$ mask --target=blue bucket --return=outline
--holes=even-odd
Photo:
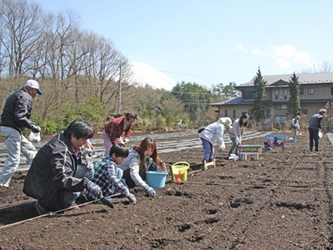
[[[296,139],[292,139],[291,141],[292,143],[296,143]]]
[[[150,187],[155,188],[163,188],[165,185],[167,173],[165,165],[164,166],[165,171],[149,171],[149,166],[146,172],[146,182]]]

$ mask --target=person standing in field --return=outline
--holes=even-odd
[[[313,115],[309,122],[308,128],[309,134],[309,148],[312,153],[313,149],[313,145],[315,147],[315,151],[318,152],[319,150],[319,131],[321,134],[322,124],[322,119],[325,117],[327,117],[327,110],[325,109],[321,109],[320,108],[319,113]]]
[[[32,100],[38,95],[42,95],[43,94],[40,88],[40,84],[35,80],[30,79],[25,83],[24,87],[10,95],[7,99],[1,115],[1,131],[5,138],[5,144],[7,147],[8,155],[3,168],[0,174],[0,187],[4,187],[8,188],[9,184],[19,165],[21,152],[27,159],[30,165],[37,152],[36,148],[33,145],[22,133],[25,128],[31,129],[32,132],[37,133],[41,132],[41,128],[30,120],[32,109]]]
[[[299,124],[300,116],[296,116],[296,117],[292,119],[291,123],[292,137],[294,139],[296,139],[297,131],[299,130],[300,126]]]
[[[111,146],[118,143],[119,142],[124,143],[126,144],[129,140],[129,139],[131,132],[133,123],[135,122],[137,118],[137,114],[132,112],[128,112],[123,116],[116,118],[115,118],[107,123],[104,128],[102,135],[104,143],[105,148],[105,152],[104,156],[110,155],[109,154]],[[125,134],[125,139],[123,140],[122,141],[121,136],[124,132]]]

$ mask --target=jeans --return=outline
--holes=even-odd
[[[8,155],[1,173],[0,174],[0,183],[8,185],[11,179],[15,173],[19,165],[21,153],[27,158],[29,166],[37,153],[37,151],[33,144],[29,141],[21,134],[17,130],[10,127],[1,126],[1,131],[5,138],[5,144],[8,150]]]
[[[85,177],[90,180],[91,180],[94,174],[94,169],[92,168],[88,168],[84,166],[78,165],[76,173],[74,175],[75,178],[81,179],[84,177]],[[65,192],[64,197],[64,201],[65,207],[68,207],[74,203],[75,203],[76,199],[80,196],[81,192]]]
[[[214,157],[214,148],[212,144],[212,143],[202,138],[201,137],[203,149],[204,153],[203,162],[205,161],[208,162],[212,161]]]

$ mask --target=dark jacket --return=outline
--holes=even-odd
[[[314,114],[312,118],[310,119],[309,123],[308,128],[313,129],[314,129],[318,130],[322,128],[322,124],[321,124],[323,117],[321,114]]]
[[[69,139],[65,138],[63,133],[60,133],[43,146],[37,153],[25,178],[23,192],[27,195],[37,199],[45,207],[52,211],[54,211],[65,208],[64,199],[64,195],[66,191],[73,192],[83,191],[87,185],[88,181],[86,178],[80,179],[73,177],[77,168],[77,159],[75,155]]]
[[[0,125],[13,128],[18,130],[21,134],[24,128],[32,128],[33,123],[29,120],[31,115],[32,107],[32,96],[28,93],[26,88],[24,87],[17,91],[8,97],[5,104],[1,117],[1,121]]]

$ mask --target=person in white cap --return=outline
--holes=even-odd
[[[215,140],[219,148],[219,152],[225,150],[225,145],[223,137],[225,131],[228,131],[232,126],[232,122],[230,118],[228,117],[221,117],[215,122],[210,124],[204,128],[203,128],[199,134],[200,139],[202,140],[202,144],[204,153],[204,156],[202,162],[202,166],[204,169],[204,163],[206,160],[206,163],[213,161],[215,152],[213,142],[214,144]]]
[[[2,112],[0,125],[2,134],[5,138],[5,143],[8,150],[8,155],[1,173],[0,174],[0,187],[9,187],[10,181],[18,167],[20,162],[20,158],[21,152],[27,159],[30,165],[37,152],[37,151],[31,142],[26,139],[22,132],[24,128],[28,128],[37,133],[41,131],[40,127],[30,120],[32,108],[32,99],[36,97],[37,94],[42,95],[39,83],[35,80],[30,79],[25,83],[24,87],[10,95],[7,99]]]

